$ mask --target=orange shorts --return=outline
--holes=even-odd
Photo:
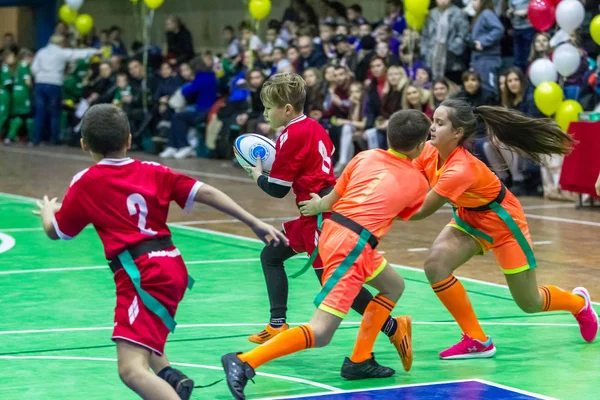
[[[328,293],[321,303],[318,308],[322,310],[342,318],[348,313],[355,298],[365,283],[373,279],[383,270],[387,263],[379,251],[372,249],[368,243],[359,256],[348,270]],[[330,279],[332,275],[357,244],[359,236],[352,231],[330,220],[325,220],[319,243],[319,254],[323,262],[323,286]]]
[[[480,245],[482,250],[479,255],[485,254],[488,250],[492,250],[495,257],[505,274],[515,274],[536,267],[529,265],[526,255],[514,235],[503,220],[492,210],[480,212],[466,210],[460,207],[457,212],[459,217],[465,221],[466,223],[488,235],[493,239],[492,243],[480,237],[471,235]],[[507,191],[505,198],[500,205],[509,213],[525,237],[531,248],[532,243],[525,215],[521,205],[517,198],[511,193]],[[459,226],[453,218],[448,225],[467,233]]]

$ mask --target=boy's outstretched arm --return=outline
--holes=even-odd
[[[268,237],[270,236],[275,244],[283,243],[287,246],[289,243],[285,235],[272,226],[261,221],[238,205],[234,200],[219,190],[207,184],[203,184],[197,191],[194,201],[208,205],[241,221],[251,228],[256,235],[265,243],[269,243],[270,239]]]
[[[50,199],[45,195],[42,201],[37,201],[37,204],[40,210],[34,210],[33,213],[41,216],[44,230],[48,237],[52,240],[58,240],[59,238],[54,226],[53,221],[55,213],[60,209],[60,205],[56,204],[57,198]]]

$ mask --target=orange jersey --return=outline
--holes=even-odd
[[[463,147],[459,147],[453,151],[443,165],[439,165],[439,152],[431,143],[427,142],[421,155],[413,161],[413,165],[424,174],[429,182],[429,186],[438,194],[449,199],[455,206],[471,208],[478,207],[489,203],[495,199],[501,190],[501,183],[497,176],[481,161],[474,156]]]
[[[351,219],[368,230],[380,240],[389,230],[393,221],[396,217],[407,220],[419,209],[423,202],[428,190],[427,182],[419,172],[413,166],[410,160],[400,153],[376,149],[359,153],[346,167],[342,175],[336,183],[335,190],[341,197],[333,207],[333,211]]]

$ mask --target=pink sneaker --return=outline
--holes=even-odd
[[[575,315],[575,317],[580,326],[580,332],[584,340],[588,342],[593,342],[597,335],[599,327],[598,317],[592,306],[589,293],[584,287],[577,287],[571,293],[581,296],[585,299],[585,307]]]
[[[463,334],[461,341],[459,343],[440,353],[440,359],[461,359],[484,358],[490,358],[496,353],[496,349],[492,342],[491,337],[487,337],[488,339],[485,343],[475,339],[472,339],[468,334]]]

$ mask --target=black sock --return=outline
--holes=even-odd
[[[389,337],[392,337],[395,333],[397,329],[398,325],[396,319],[391,317],[389,315],[387,320],[384,324],[381,330],[384,333]]]
[[[174,368],[170,367],[172,366],[168,366],[164,368],[159,372],[158,372],[157,376],[164,380],[166,380],[166,377],[169,372],[170,371]]]
[[[273,316],[270,320],[269,325],[274,328],[279,328],[283,326],[286,322],[286,318],[285,317],[281,318],[273,318]]]

